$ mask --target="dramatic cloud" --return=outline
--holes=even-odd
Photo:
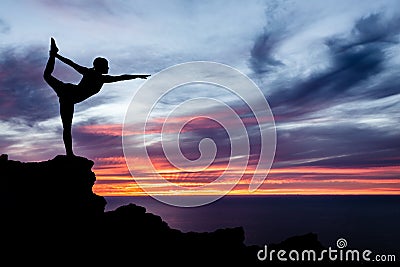
[[[360,97],[371,96],[382,97],[398,93],[395,88],[386,86],[382,88],[378,85],[383,84],[388,80],[396,80],[394,76],[395,73],[391,73],[391,66],[384,64],[389,60],[388,50],[393,46],[398,45],[398,41],[399,30],[398,26],[400,25],[398,17],[388,20],[380,14],[373,14],[358,20],[348,36],[337,36],[329,38],[326,41],[329,66],[324,70],[310,74],[307,78],[300,80],[293,79],[286,87],[276,91],[268,98],[271,104],[275,107],[284,106],[285,114],[278,113],[282,109],[277,109],[278,115],[295,116],[323,109],[338,102],[349,101],[351,97]],[[389,74],[384,81],[378,76],[386,72],[388,67]],[[374,89],[368,84],[375,84]]]
[[[133,73],[148,73],[154,75],[167,67],[194,60],[207,60],[228,64],[249,76],[263,92],[274,114],[278,139],[276,155],[271,173],[261,192],[278,193],[360,192],[376,189],[380,192],[397,192],[395,167],[399,165],[400,137],[398,109],[400,110],[400,11],[398,1],[364,1],[353,3],[346,1],[178,1],[55,1],[43,0],[21,4],[16,1],[4,0],[0,6],[0,34],[3,38],[0,53],[0,152],[18,160],[44,160],[64,152],[61,135],[62,131],[57,96],[43,80],[43,72],[48,55],[49,38],[55,36],[61,54],[80,64],[91,67],[94,56],[104,56],[110,61],[110,74]],[[158,92],[148,91],[144,100],[136,104],[139,110],[132,119],[148,117],[141,108],[154,105],[146,133],[147,149],[156,168],[169,180],[188,185],[195,185],[214,180],[226,166],[231,152],[231,140],[221,124],[205,118],[196,118],[201,112],[220,118],[225,125],[233,125],[232,119],[213,105],[192,104],[189,112],[178,113],[171,117],[169,132],[161,140],[160,133],[164,119],[178,105],[195,97],[218,99],[233,109],[244,123],[248,136],[236,139],[249,138],[249,167],[235,193],[247,193],[247,186],[260,155],[261,143],[259,123],[265,125],[270,118],[262,118],[257,122],[251,110],[240,98],[226,90],[208,85],[192,85],[177,88],[165,95],[157,103],[146,103]],[[132,181],[126,165],[122,145],[122,128],[128,106],[135,93],[145,80],[134,80],[105,85],[98,95],[76,105],[73,123],[73,138],[76,154],[96,160],[95,170],[99,178],[98,188],[102,193],[119,194],[136,193],[140,191]],[[195,160],[200,156],[199,144],[207,137],[213,140],[217,148],[216,158],[210,169],[204,172],[177,171],[165,158],[161,143],[167,146],[179,129],[180,150],[188,159]],[[157,192],[159,180],[148,172],[144,155],[139,155],[135,160],[139,168],[136,178],[147,180],[152,188]],[[74,70],[57,61],[54,75],[66,82],[77,83],[81,77]],[[128,134],[132,136],[132,146],[143,145],[140,132],[133,128]],[[265,110],[264,99],[258,98],[252,104],[253,110]],[[234,163],[231,177],[237,175]],[[190,121],[181,129],[181,121]],[[254,98],[250,90],[247,97]]]
[[[400,106],[400,86],[398,77],[400,61],[393,60],[394,51],[398,51],[400,32],[400,15],[388,15],[384,13],[371,13],[358,18],[347,32],[326,37],[320,42],[326,49],[320,54],[326,57],[325,64],[320,67],[307,70],[307,75],[291,76],[280,76],[280,70],[273,68],[287,69],[292,66],[284,66],[274,61],[276,51],[288,41],[284,31],[274,32],[265,28],[260,36],[254,40],[250,61],[253,72],[259,76],[268,72],[268,77],[276,79],[264,87],[268,88],[267,99],[271,105],[277,123],[278,143],[274,166],[278,168],[290,166],[321,166],[330,168],[371,167],[395,166],[399,164],[400,132],[394,125],[399,125],[400,119],[396,111]],[[261,40],[265,43],[261,46]]]
[[[276,3],[273,2],[272,4],[267,4],[266,10],[267,22],[261,34],[257,36],[251,49],[250,54],[250,60],[249,60],[251,69],[257,74],[261,75],[273,70],[276,66],[282,66],[285,64],[283,62],[276,58],[275,51],[279,46],[281,42],[287,37],[288,33],[287,26],[283,20],[280,16],[282,11],[280,6]]]
[[[398,164],[400,159],[398,150],[400,146],[399,135],[398,131],[393,133],[377,128],[362,127],[356,124],[342,123],[336,123],[324,126],[320,125],[316,122],[315,126],[310,125],[300,129],[282,131],[278,139],[278,148],[275,161],[275,166],[302,166],[347,167],[369,167],[392,166]]]
[[[0,109],[2,110],[0,117],[3,120],[21,120],[25,123],[32,126],[36,123],[53,117],[58,116],[58,106],[56,95],[51,88],[47,86],[43,79],[43,72],[46,60],[44,51],[38,47],[8,48],[4,47],[0,49],[0,96]]]

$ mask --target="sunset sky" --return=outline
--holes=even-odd
[[[4,0],[0,5],[0,154],[8,154],[10,159],[22,161],[44,161],[65,153],[61,135],[62,129],[57,96],[43,80],[43,72],[48,56],[50,37],[54,37],[62,55],[90,68],[95,57],[102,56],[109,60],[111,74],[155,74],[174,65],[192,61],[211,61],[228,65],[247,75],[260,89],[268,102],[274,117],[277,141],[275,157],[267,178],[259,189],[252,193],[248,192],[248,185],[260,154],[260,130],[251,111],[239,98],[228,91],[211,85],[197,85],[182,87],[168,93],[155,105],[147,138],[147,150],[155,167],[162,176],[174,183],[191,187],[211,183],[228,167],[231,149],[228,133],[215,121],[195,116],[205,111],[215,114],[220,111],[209,106],[193,105],[190,117],[175,115],[171,122],[187,122],[180,133],[180,144],[183,154],[192,161],[199,157],[199,142],[205,138],[211,138],[215,143],[217,150],[215,161],[203,171],[181,171],[170,164],[164,156],[159,135],[164,119],[177,105],[194,97],[213,98],[229,104],[242,120],[247,130],[249,146],[249,160],[244,176],[230,194],[400,194],[400,1],[268,1],[156,1],[58,0],[16,1]],[[135,159],[139,170],[134,178],[128,170],[122,144],[123,125],[128,108],[136,92],[147,81],[139,79],[104,85],[100,93],[75,106],[73,125],[74,150],[77,155],[93,159],[97,180],[93,190],[104,196],[125,195],[146,195],[133,179],[145,181],[150,191],[157,194],[173,194],[169,188],[159,187],[158,178],[146,172],[146,159],[139,157]],[[54,75],[65,82],[78,83],[81,76],[69,67],[57,61]],[[234,161],[229,170],[229,177],[235,178],[239,168]],[[200,194],[219,194],[217,186]],[[131,136],[138,136],[141,132],[132,132]],[[148,114],[134,114],[140,118]]]

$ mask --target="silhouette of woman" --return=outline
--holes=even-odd
[[[74,105],[81,102],[94,95],[100,91],[104,83],[111,83],[119,81],[135,79],[138,78],[145,79],[151,75],[134,75],[126,74],[115,76],[107,75],[109,69],[107,59],[100,57],[94,59],[92,68],[88,68],[77,64],[71,60],[58,54],[59,49],[56,45],[55,41],[52,37],[49,54],[49,58],[44,71],[44,79],[48,84],[56,93],[59,98],[61,119],[63,128],[63,140],[67,156],[74,156],[72,145],[72,122],[74,110]],[[78,84],[65,83],[59,80],[52,75],[54,68],[56,58],[73,68],[83,76]]]

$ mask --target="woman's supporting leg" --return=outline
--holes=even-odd
[[[63,140],[67,156],[72,156],[74,155],[72,147],[72,123],[74,108],[74,103],[70,99],[70,97],[66,94],[64,92],[67,85],[56,78],[52,75],[55,65],[55,57],[58,51],[58,49],[53,38],[51,38],[51,43],[48,61],[45,68],[43,78],[49,85],[57,94],[59,98],[60,108],[60,112],[63,128]]]
[[[67,156],[74,156],[73,150],[72,147],[72,122],[74,109],[74,105],[72,101],[65,101],[61,99],[60,100],[60,111],[63,128],[63,139]]]

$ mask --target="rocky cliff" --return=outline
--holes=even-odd
[[[9,266],[43,264],[54,266],[65,265],[134,266],[140,263],[152,266],[166,265],[183,266],[216,265],[253,266],[264,266],[273,264],[275,266],[315,266],[336,265],[331,262],[301,262],[259,261],[256,254],[265,247],[249,246],[244,245],[245,235],[242,227],[219,229],[213,232],[183,232],[172,228],[159,216],[147,212],[145,208],[133,203],[119,207],[114,210],[105,212],[106,201],[103,197],[96,194],[91,190],[97,178],[92,170],[94,162],[83,157],[68,157],[59,155],[47,161],[37,162],[22,162],[9,160],[7,155],[0,155],[0,169],[1,181],[0,192],[2,208],[1,215],[1,250],[0,261],[1,266]],[[269,250],[296,250],[311,249],[318,251],[324,249],[314,233],[289,238],[278,244],[270,244]],[[335,262],[341,266],[343,262]]]
[[[30,254],[30,260],[41,262],[52,260],[70,260],[79,259],[79,262],[87,261],[91,263],[132,263],[145,261],[149,264],[156,263],[196,263],[235,262],[248,261],[249,253],[244,244],[244,232],[241,227],[220,229],[213,232],[199,233],[192,232],[186,233],[171,228],[159,216],[146,212],[146,208],[132,204],[122,206],[112,211],[105,212],[106,201],[103,197],[93,193],[92,188],[97,178],[91,169],[94,161],[81,157],[68,157],[59,155],[50,160],[41,162],[22,162],[9,160],[7,155],[2,155],[0,159],[1,186],[0,193],[3,205],[2,218],[3,224],[2,241],[7,247],[4,254],[11,257],[13,261],[26,260],[20,256]]]

